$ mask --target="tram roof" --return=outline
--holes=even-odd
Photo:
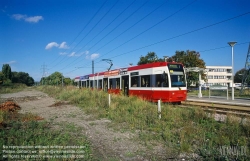
[[[167,66],[167,64],[178,64],[180,63],[172,62],[156,62],[152,63],[144,64],[136,66],[128,67],[128,71],[130,71],[144,69],[155,67],[158,67]]]

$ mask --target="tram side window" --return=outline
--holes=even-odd
[[[90,88],[93,88],[93,80],[91,80],[90,83]]]
[[[155,87],[162,87],[162,83],[163,83],[162,79],[162,75],[160,74],[156,74],[156,76]]]
[[[89,80],[87,80],[87,88],[89,88]]]
[[[109,89],[116,89],[116,78],[111,78],[113,79],[109,79]]]
[[[150,87],[150,75],[143,75],[145,76],[141,76],[141,87]]]
[[[94,85],[94,88],[97,88],[97,80],[95,80],[94,83],[93,87]]]
[[[133,76],[135,77],[131,77],[131,87],[139,87],[139,81],[138,83],[139,77],[140,76]]]
[[[108,88],[108,78],[104,78],[103,81],[104,81],[103,85],[104,87],[103,88],[105,89],[103,90],[107,92]]]
[[[98,88],[101,89],[102,89],[102,79],[98,80]]]
[[[120,89],[120,78],[116,78],[116,89]]]
[[[155,87],[169,87],[168,75],[164,72],[163,74],[156,74],[156,81],[155,84],[156,82]]]
[[[112,89],[112,79],[109,79],[109,89]]]

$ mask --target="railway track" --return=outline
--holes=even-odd
[[[250,103],[249,105],[245,104],[237,104],[229,103],[223,102],[225,103],[219,102],[206,102],[191,100],[187,100],[182,102],[182,105],[189,106],[197,106],[201,107],[206,111],[210,112],[214,112],[222,114],[232,114],[239,115],[250,116]]]

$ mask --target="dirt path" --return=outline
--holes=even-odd
[[[87,137],[91,143],[93,148],[94,158],[97,160],[118,160],[131,161],[150,160],[156,156],[165,156],[164,152],[161,147],[157,147],[150,150],[139,143],[136,139],[138,135],[136,133],[122,132],[107,127],[111,123],[110,120],[104,119],[99,120],[93,119],[92,115],[86,115],[80,108],[71,105],[67,103],[58,103],[55,99],[50,97],[46,94],[36,90],[29,88],[21,92],[10,94],[0,94],[1,101],[8,99],[13,99],[22,107],[20,112],[25,113],[31,113],[36,114],[44,118],[48,121],[50,121],[55,128],[63,128],[63,123],[70,123],[81,129],[80,133]]]

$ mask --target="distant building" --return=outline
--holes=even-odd
[[[232,67],[230,66],[206,66],[206,68],[208,72],[206,73],[207,77],[207,81],[204,84],[205,87],[216,85],[228,86],[231,87],[232,85]]]

